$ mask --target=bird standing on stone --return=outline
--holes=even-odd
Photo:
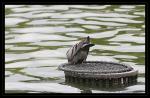
[[[66,56],[67,54],[68,63],[71,64],[81,64],[84,60],[85,62],[89,51],[90,46],[91,47],[95,45],[93,44],[91,44],[90,41],[90,37],[88,37],[90,36],[86,37],[86,39],[82,41],[81,41],[73,46],[67,51]]]

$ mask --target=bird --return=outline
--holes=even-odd
[[[87,55],[88,57],[89,49],[89,48],[95,45],[96,44],[91,44],[90,42],[90,38],[88,35],[85,39],[72,46],[67,52],[66,55],[67,55],[68,63],[71,64],[80,64],[84,62],[85,60],[86,62]]]

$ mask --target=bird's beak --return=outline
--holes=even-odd
[[[87,47],[91,47],[95,45],[96,44],[84,44],[82,47],[82,48]]]

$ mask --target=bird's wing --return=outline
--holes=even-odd
[[[75,55],[79,52],[83,44],[83,42],[80,42],[76,44],[69,49],[66,54],[69,61],[71,61]]]
[[[81,42],[77,43],[76,45],[74,45],[72,49],[74,50],[72,50],[73,52],[72,57],[74,57],[81,49],[83,45],[83,42]]]

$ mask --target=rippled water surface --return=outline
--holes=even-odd
[[[145,5],[6,5],[5,8],[5,89],[7,93],[61,93],[79,93],[86,92],[88,90],[94,93],[145,93],[145,20]],[[118,89],[106,89],[104,90],[100,88],[99,89],[74,87],[65,83],[65,79],[63,71],[58,70],[57,67],[61,64],[67,62],[66,56],[66,52],[74,43],[79,42],[82,38],[90,36],[92,43],[96,44],[94,47],[90,48],[90,52],[87,60],[91,60],[98,61],[96,60],[119,62],[131,65],[131,66],[139,71],[138,79],[138,83],[135,85]]]

